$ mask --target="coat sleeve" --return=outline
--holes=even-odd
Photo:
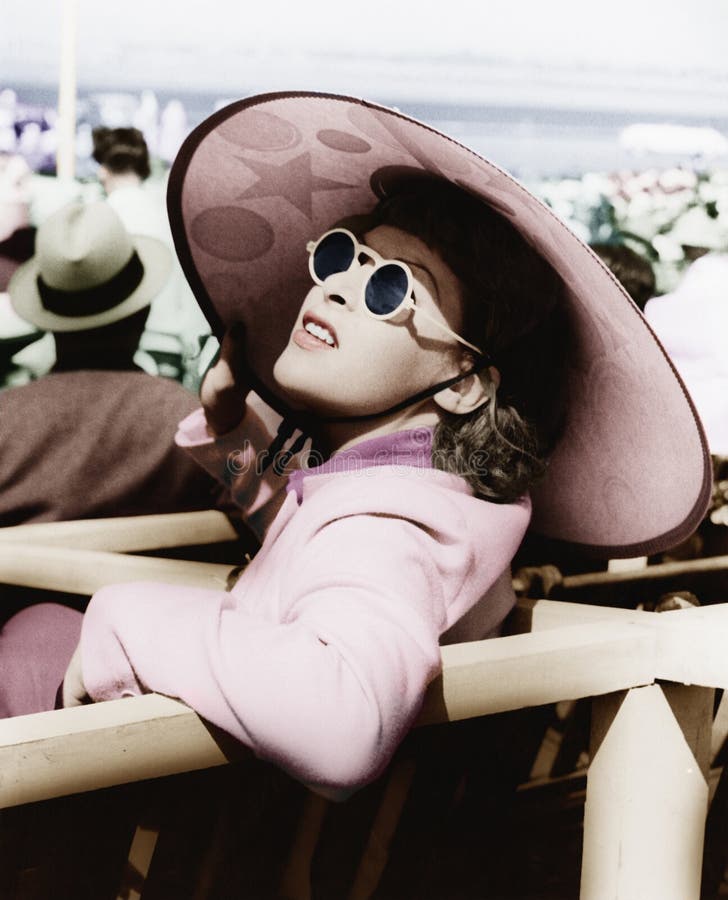
[[[333,794],[358,788],[378,776],[416,717],[427,685],[440,669],[439,637],[445,618],[444,581],[430,535],[416,525],[400,519],[359,515],[334,521],[321,528],[307,545],[305,558],[291,560],[284,588],[289,594],[285,614],[279,618],[246,612],[244,599],[227,593],[152,584],[119,585],[102,589],[91,600],[82,629],[82,667],[87,690],[96,701],[152,691],[182,699],[205,718],[306,783]]]
[[[213,438],[207,430],[203,409],[198,408],[180,422],[175,439],[176,443],[188,452],[199,465],[229,489],[232,500],[242,511],[259,538],[263,539],[285,496],[286,477],[270,466],[264,469],[263,458],[274,437],[267,425],[254,409],[249,406],[240,425],[225,435]]]

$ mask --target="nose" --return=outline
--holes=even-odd
[[[352,309],[356,306],[361,293],[363,272],[362,267],[355,265],[345,272],[333,274],[326,278],[322,286],[326,300]]]

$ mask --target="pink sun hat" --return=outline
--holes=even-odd
[[[246,325],[248,361],[258,393],[282,415],[292,415],[272,378],[272,366],[288,340],[294,319],[310,286],[306,245],[343,217],[368,211],[407,176],[433,175],[454,182],[500,212],[553,267],[565,283],[574,336],[568,375],[568,423],[542,482],[533,491],[535,531],[605,557],[645,555],[675,545],[693,531],[704,515],[711,492],[710,459],[700,423],[682,382],[637,307],[602,262],[550,210],[507,173],[449,137],[393,110],[352,97],[295,92],[253,96],[219,110],[195,129],[183,144],[169,175],[168,208],[177,254],[198,301],[218,338],[235,321]]]

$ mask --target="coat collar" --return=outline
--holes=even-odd
[[[300,505],[303,495],[303,483],[306,478],[318,475],[337,473],[345,473],[378,466],[406,466],[420,468],[432,468],[431,456],[433,433],[432,428],[417,428],[365,440],[333,456],[325,462],[316,466],[305,466],[293,472],[288,479],[287,492],[295,492]]]

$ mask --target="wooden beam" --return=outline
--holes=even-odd
[[[0,528],[0,543],[5,541],[103,551],[129,552],[195,545],[202,545],[235,540],[238,535],[226,515],[215,510],[191,512],[79,520],[30,524]]]
[[[697,676],[718,681],[726,676],[721,652],[728,623],[728,607],[713,607],[659,614],[559,602],[521,600],[515,622],[534,631],[491,640],[442,647],[443,671],[428,690],[417,725],[456,720],[559,701],[600,695],[653,683],[657,677],[674,679],[678,673],[695,683]],[[193,711],[171,699],[148,696],[0,721],[0,806],[18,803],[219,764],[229,758],[220,746],[220,736],[205,725]],[[223,588],[229,571],[228,566],[0,541],[0,569],[6,582],[89,593],[106,583],[149,580]]]
[[[233,567],[227,565],[131,555],[39,545],[28,545],[9,541],[0,543],[0,581],[6,584],[61,591],[89,596],[105,585],[138,581],[152,581],[224,590]]]
[[[139,697],[0,720],[0,808],[88,790],[222,764],[245,751],[228,737],[205,724],[192,710],[175,700],[152,694]],[[464,718],[612,690],[650,681],[653,640],[651,632],[625,626],[579,626],[558,631],[443,647],[443,674],[429,689],[419,725]]]
[[[539,631],[579,624],[592,624],[598,622],[608,622],[651,626],[655,621],[656,613],[647,611],[546,599],[519,598],[515,607],[508,620],[510,627],[517,632]]]
[[[592,719],[592,757],[587,780],[581,889],[580,900],[601,900],[613,897],[628,900],[699,900],[704,828],[708,801],[707,775],[713,690],[671,685],[651,685],[594,700]]]
[[[655,677],[679,683],[716,688],[728,689],[728,604],[719,604],[714,606],[674,611],[656,615],[657,650]]]
[[[488,640],[442,647],[443,672],[430,686],[417,724],[426,724],[470,718],[515,709],[606,693],[623,688],[652,683],[654,679],[656,641],[652,630],[629,624],[601,622]]]
[[[157,777],[220,765],[245,754],[243,748],[221,733],[215,732],[183,703],[155,694],[0,720],[0,808]]]
[[[635,570],[592,572],[565,576],[558,588],[565,590],[640,582],[648,582],[654,580],[682,575],[703,574],[728,570],[728,556],[703,557],[693,560],[677,561],[650,565],[644,568]]]
[[[516,631],[543,631],[580,623],[624,623],[654,629],[656,642],[654,678],[685,684],[694,684],[709,687],[728,689],[728,603],[659,613],[547,600],[524,599],[519,600],[509,622]]]

